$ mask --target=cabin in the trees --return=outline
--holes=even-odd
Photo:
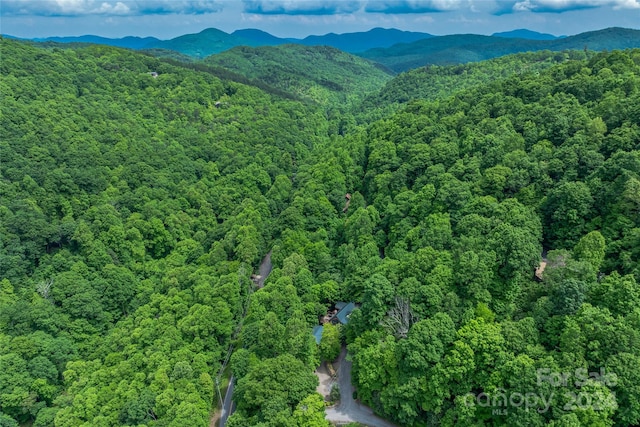
[[[351,313],[356,307],[354,302],[344,303],[346,302],[339,302],[335,304],[338,311],[335,316],[331,323],[337,324],[338,322],[344,325],[348,323],[349,317]]]
[[[328,311],[326,315],[321,319],[321,323],[346,324],[348,323],[349,316],[356,307],[355,302],[336,302],[333,309]]]
[[[323,331],[323,326],[325,323],[340,324],[344,325],[348,323],[349,317],[351,313],[356,307],[355,302],[336,302],[333,309],[328,310],[327,314],[320,319],[320,325],[315,325],[312,332],[318,344],[320,343]]]
[[[539,265],[540,266],[536,267],[535,274],[536,279],[540,281],[544,280],[543,279],[543,273],[545,269],[547,264],[546,260],[542,260]]]

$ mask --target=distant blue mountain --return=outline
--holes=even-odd
[[[273,46],[290,43],[296,43],[300,41],[296,39],[286,38],[280,38],[272,35],[264,31],[256,29],[243,29],[241,30],[237,30],[230,34],[233,36],[236,36],[253,42],[252,47],[265,46]]]
[[[518,29],[510,31],[495,33],[491,35],[495,37],[510,38],[516,38],[532,40],[554,40],[565,37],[567,36],[555,36],[551,34],[545,33],[541,33],[533,31],[526,29]]]
[[[294,42],[306,45],[325,45],[337,48],[346,52],[353,53],[363,52],[366,50],[376,48],[387,48],[399,43],[410,43],[435,36],[427,33],[403,31],[396,29],[375,28],[365,32],[359,32],[340,34],[331,33],[320,36],[313,35]]]
[[[237,30],[230,34],[214,28],[209,28],[195,34],[187,34],[168,40],[162,40],[152,37],[128,37],[116,39],[90,35],[75,37],[53,37],[34,39],[32,41],[43,42],[50,41],[62,43],[86,43],[101,44],[134,49],[166,49],[175,51],[198,58],[202,58],[217,53],[242,45],[252,47],[281,45],[291,43],[313,46],[323,45],[333,47],[349,53],[356,53],[375,48],[387,48],[399,43],[409,43],[432,37],[433,35],[426,33],[404,31],[392,29],[375,28],[369,31],[340,34],[331,33],[320,36],[309,36],[303,39],[287,38],[280,38],[263,31],[255,29],[249,29]]]
[[[422,40],[416,42],[396,45],[389,48],[374,48],[358,55],[380,63],[396,72],[401,72],[427,65],[449,65],[480,61],[515,53],[531,51],[549,50],[553,51],[589,49],[594,51],[636,48],[640,47],[640,30],[614,27],[551,40],[537,40],[466,34],[449,35]]]
[[[153,43],[146,45],[145,48],[156,48],[172,50],[197,58],[201,58],[230,49],[236,46],[243,45],[253,46],[253,43],[249,40],[239,36],[230,34],[215,28],[209,28],[195,34],[187,34],[168,40],[159,40]]]
[[[375,61],[396,72],[400,72],[429,64],[446,65],[478,61],[519,52],[545,50],[557,51],[578,49],[607,50],[640,47],[640,30],[613,27],[566,37],[540,33],[524,29],[498,33],[491,36],[464,34],[436,36],[426,33],[377,28],[364,32],[337,34],[331,33],[320,36],[309,36],[303,39],[280,38],[263,31],[255,29],[238,30],[230,34],[214,28],[208,28],[196,34],[188,34],[168,40],[161,40],[151,37],[128,37],[113,39],[90,35],[77,37],[51,37],[34,41],[97,43],[133,49],[148,49],[161,56],[172,56],[167,51],[174,51],[198,60],[239,46],[257,47],[280,45],[290,43],[312,46],[328,46]]]
[[[67,37],[53,37],[32,39],[33,41],[44,42],[49,41],[61,43],[83,43],[100,44],[126,48],[133,49],[141,49],[152,43],[158,42],[159,39],[152,37],[144,37],[144,38],[132,36],[121,38],[112,39],[93,35],[83,35],[85,36]]]
[[[323,35],[311,35],[303,39],[289,38],[279,38],[261,30],[253,29],[238,30],[232,33],[233,36],[238,36],[253,42],[253,47],[270,45],[273,46],[290,43],[312,46],[328,46],[336,48],[349,53],[353,53],[362,52],[369,49],[390,47],[399,43],[409,43],[435,36],[427,33],[403,31],[394,29],[375,28],[365,32],[359,32],[339,34],[331,33]]]

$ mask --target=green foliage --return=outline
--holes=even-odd
[[[597,231],[593,231],[582,237],[573,249],[573,254],[576,259],[581,261],[585,261],[589,263],[593,266],[594,271],[598,272],[605,257],[605,240],[601,233]]]
[[[322,360],[330,362],[334,361],[339,356],[341,349],[340,327],[327,322],[323,327],[323,331],[319,347],[319,355]]]
[[[0,261],[3,278],[0,286],[1,404],[3,412],[19,422],[40,425],[207,425],[213,394],[213,377],[220,367],[247,300],[250,272],[270,243],[277,213],[264,196],[276,182],[290,181],[295,169],[291,157],[302,163],[315,142],[322,140],[323,114],[300,104],[274,97],[258,89],[120,49],[101,46],[43,49],[3,39],[0,165]],[[303,319],[302,329],[291,324],[291,341],[309,366],[316,362],[315,345]],[[289,200],[291,187],[281,189],[281,204]]]
[[[337,106],[341,104],[354,102],[377,89],[391,78],[390,74],[382,70],[372,62],[327,46],[305,46],[293,44],[255,48],[239,46],[204,59],[205,64],[221,67],[240,74],[250,79],[259,81],[293,94],[302,99],[310,100],[319,104]]]
[[[420,97],[380,120],[357,126],[353,116],[280,97],[249,85],[217,77],[208,66],[185,66],[110,47],[40,48],[1,39],[0,192],[0,421],[4,425],[207,426],[214,395],[214,378],[232,345],[237,409],[229,426],[326,426],[314,371],[321,358],[332,360],[340,349],[340,331],[328,325],[319,349],[310,330],[337,300],[357,302],[344,331],[359,399],[399,425],[634,425],[639,423],[640,283],[640,130],[640,53],[636,50],[553,58],[544,52],[470,67],[421,70],[441,77],[435,91],[416,91]],[[512,396],[532,392],[552,397],[546,412],[515,407],[502,414],[487,406],[465,404],[470,395]],[[555,386],[536,377],[540,369],[555,373],[602,369],[618,374],[616,386],[592,378],[578,387],[572,382]],[[273,270],[260,289],[250,280],[261,258],[270,251]],[[598,411],[592,406],[565,410],[569,392],[609,405]],[[364,111],[361,121],[396,109]],[[543,254],[547,258],[541,281],[535,277]],[[442,86],[456,80],[462,90],[445,92]],[[530,72],[513,73],[538,57]],[[358,98],[347,90],[342,99]]]
[[[479,62],[473,62],[457,65],[428,65],[407,70],[386,83],[381,90],[366,97],[362,104],[354,114],[364,119],[364,111],[368,117],[379,117],[383,112],[387,113],[410,101],[419,99],[432,100],[440,99],[450,96],[456,92],[476,86],[491,83],[499,78],[532,73],[538,73],[552,66],[570,59],[584,59],[585,55],[579,51],[569,51],[562,54],[546,50],[536,52],[529,52],[513,54]],[[474,113],[482,115],[482,108],[480,104]]]
[[[266,359],[250,370],[247,375],[239,379],[235,392],[238,397],[238,410],[252,417],[259,422],[269,421],[274,419],[284,412],[290,416],[296,407],[313,393],[318,383],[317,377],[300,361],[290,355],[286,354],[272,359]]]
[[[405,426],[489,422],[495,425],[543,425],[551,423],[625,425],[634,412],[611,400],[613,388],[589,384],[576,390],[571,383],[562,390],[568,393],[584,392],[590,399],[611,403],[601,412],[586,407],[571,414],[574,418],[562,415],[563,400],[552,400],[547,412],[533,412],[510,407],[503,415],[489,407],[460,405],[469,393],[549,393],[555,389],[536,380],[537,368],[571,372],[585,366],[594,371],[611,361],[630,360],[624,353],[638,354],[637,305],[637,253],[634,249],[638,224],[635,184],[638,176],[637,138],[611,147],[604,143],[636,120],[637,114],[622,108],[621,116],[607,114],[604,106],[609,104],[603,85],[616,92],[621,105],[639,100],[637,91],[638,51],[595,55],[589,60],[566,60],[540,65],[539,72],[509,77],[508,59],[504,59],[506,78],[499,80],[488,64],[477,65],[493,80],[491,84],[466,90],[434,102],[412,101],[396,113],[367,127],[364,143],[367,160],[362,188],[366,201],[375,208],[380,220],[371,224],[362,222],[362,209],[352,212],[345,221],[345,277],[361,304],[345,330],[359,396],[379,413]],[[369,264],[365,280],[353,263],[367,263],[354,253],[368,241],[376,242],[385,258]],[[385,315],[408,327],[407,335],[395,333],[379,323]],[[444,80],[451,68],[412,71],[395,83],[411,82],[409,76],[430,72]],[[534,282],[534,269],[539,265],[541,252],[547,257],[541,283]],[[350,221],[358,220],[366,234],[350,231]],[[618,69],[618,90],[605,69]],[[409,299],[404,311],[397,310],[397,295]],[[460,80],[472,87],[475,77]],[[434,96],[425,88],[420,97]]]

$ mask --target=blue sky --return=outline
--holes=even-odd
[[[0,33],[21,37],[37,37],[93,34],[108,37],[122,37],[127,35],[150,36],[166,39],[212,27],[228,32],[245,28],[259,28],[281,37],[302,37],[312,34],[341,33],[363,31],[376,27],[395,28],[439,35],[462,33],[488,34],[522,28],[558,35],[568,35],[615,26],[640,29],[640,0],[370,0],[341,0],[327,1],[305,0],[274,1],[270,0],[0,0]]]

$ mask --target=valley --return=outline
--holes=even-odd
[[[31,41],[0,38],[0,425],[10,427],[138,426],[143,427],[208,426],[224,398],[226,427],[324,427],[350,421],[376,426],[633,426],[640,420],[640,30],[609,29],[556,39],[543,34],[440,37],[418,32],[392,32],[399,44],[371,47],[385,32],[289,40],[256,31],[212,31],[170,40],[119,39],[122,46],[108,46],[103,40]],[[340,404],[332,406],[318,392],[316,369],[325,361],[339,366]],[[327,322],[320,338],[312,334],[331,311],[353,302],[346,321]],[[228,399],[218,394],[221,377],[233,379]],[[331,41],[338,47],[309,45]]]

